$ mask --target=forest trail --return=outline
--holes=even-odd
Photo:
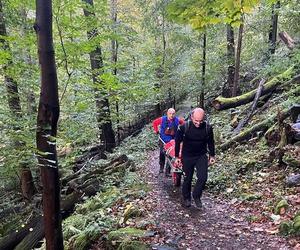
[[[165,250],[178,249],[186,249],[193,250],[206,249],[210,250],[217,249],[257,249],[281,249],[292,249],[285,239],[266,233],[266,229],[259,225],[252,224],[247,220],[251,215],[249,211],[240,211],[230,202],[217,197],[214,197],[205,191],[203,199],[203,209],[199,210],[195,207],[193,203],[191,208],[184,208],[181,204],[181,188],[174,187],[171,178],[166,177],[162,174],[158,175],[158,163],[159,149],[149,153],[149,157],[144,167],[147,170],[142,173],[146,182],[150,187],[150,191],[145,199],[145,208],[147,208],[147,217],[155,221],[157,228],[158,235],[149,241],[153,249]],[[191,103],[187,101],[178,107],[177,115],[184,117],[191,109]]]
[[[210,250],[217,249],[257,249],[281,249],[292,249],[288,244],[284,238],[277,237],[266,233],[264,228],[259,227],[252,224],[247,221],[247,216],[251,215],[245,211],[243,212],[239,211],[228,201],[208,195],[206,190],[203,199],[203,209],[199,210],[195,207],[193,203],[191,208],[185,208],[181,206],[181,189],[173,186],[171,179],[158,174],[158,157],[159,151],[154,151],[149,154],[149,159],[145,166],[146,171],[143,171],[143,175],[151,190],[145,199],[145,206],[147,208],[147,216],[156,222],[158,235],[151,240],[152,249],[171,249],[188,249],[193,250],[206,249]]]

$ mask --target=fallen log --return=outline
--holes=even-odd
[[[91,179],[97,179],[97,176],[105,175],[109,175],[111,172],[118,171],[120,165],[121,166],[129,162],[128,159],[126,155],[121,155],[110,162],[100,167],[81,174],[82,175],[76,174],[73,175],[74,179],[67,178],[69,181],[66,183],[64,182],[65,189],[67,190],[66,192],[67,194],[75,190],[86,187],[85,183],[86,183]]]
[[[28,224],[23,226],[19,229],[11,233],[0,239],[0,249],[10,250],[11,249],[15,249],[16,246],[22,243],[22,248],[18,248],[23,250],[27,249],[31,249],[35,246],[30,244],[32,243],[27,242],[26,238],[30,235],[35,238],[39,235],[39,239],[35,243],[42,239],[44,235],[43,227],[40,226],[43,224],[43,219],[42,215],[33,217]],[[74,192],[63,199],[61,203],[62,217],[65,219],[69,212],[73,207],[79,200],[83,193],[78,192]],[[31,247],[26,248],[28,243]],[[31,238],[30,239],[31,242]]]
[[[62,199],[61,205],[62,217],[63,219],[69,216],[70,212],[75,204],[80,200],[83,195],[90,196],[94,195],[101,190],[101,184],[99,180],[99,175],[108,175],[113,173],[119,171],[125,170],[132,162],[128,160],[127,155],[122,155],[113,159],[108,163],[99,169],[95,169],[88,172],[81,173],[81,177],[79,172],[73,175],[78,182],[74,182],[75,188],[73,188],[72,192]],[[7,249],[7,250],[16,248],[17,249],[28,250],[33,248],[44,236],[43,219],[41,215],[34,218],[25,226],[20,229],[13,232],[9,234],[4,237],[0,238],[0,249]],[[65,185],[69,185],[73,182],[69,178],[65,178],[69,181],[67,184],[65,180]]]
[[[230,108],[233,108],[251,102],[255,97],[255,95],[257,91],[257,89],[256,89],[242,95],[234,97],[229,98],[225,98],[221,96],[217,97],[212,103],[213,107],[217,110],[222,110]],[[283,80],[289,76],[293,71],[294,70],[294,66],[292,66],[284,72],[268,81],[265,85],[264,83],[263,89],[261,95],[264,95],[272,91],[282,84],[286,84],[299,83],[300,81],[300,75],[295,76],[295,77],[287,82],[283,82]]]
[[[241,130],[244,126],[250,120],[253,115],[254,111],[255,110],[263,88],[263,83],[264,85],[265,81],[266,80],[262,79],[259,84],[253,103],[250,110],[244,119],[241,120],[235,129],[234,132],[236,134],[240,133]]]
[[[113,159],[109,162],[103,165],[92,172],[90,171],[85,172],[85,173],[81,169],[74,173],[65,177],[61,180],[63,186],[66,186],[69,181],[70,183],[70,181],[80,177],[81,174],[89,173],[89,175],[93,175],[100,174],[104,173],[107,167],[113,167],[112,164],[120,164],[126,162],[128,159],[126,155],[121,155]]]
[[[9,234],[5,236],[0,239],[0,249],[11,250],[9,249],[14,249],[17,244],[30,232],[31,228],[35,227],[39,221],[41,219],[37,217],[38,218],[33,218],[27,225],[22,227],[22,225],[20,229],[16,230]]]
[[[34,228],[33,227],[30,231],[23,239],[15,248],[15,250],[29,250],[35,247],[35,246],[39,241],[43,239],[44,235],[44,229],[43,216],[38,216],[38,221]],[[75,204],[79,201],[83,193],[79,192],[73,192],[73,193],[69,195],[64,199],[63,200],[61,205],[62,219],[64,219],[69,216],[70,212],[73,208]]]
[[[273,125],[275,120],[277,117],[277,115],[274,115],[269,118],[257,124],[250,128],[243,131],[239,134],[233,137],[226,142],[222,144],[221,145],[219,148],[221,151],[225,150],[229,148],[235,143],[237,143],[250,138],[255,132],[261,131],[265,132],[269,127]],[[289,110],[282,112],[283,119],[287,118],[289,115]]]

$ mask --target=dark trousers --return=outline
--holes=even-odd
[[[159,144],[160,148],[159,163],[161,167],[164,166],[165,162],[165,156],[164,147],[163,143],[160,142]]]
[[[196,168],[197,172],[197,181],[194,187],[193,192],[193,198],[196,199],[201,198],[203,190],[205,186],[208,176],[208,158],[206,154],[203,155],[195,157],[183,157],[183,170],[185,175],[184,178],[182,189],[183,198],[186,199],[190,200],[191,198],[191,188],[193,176],[195,168]]]

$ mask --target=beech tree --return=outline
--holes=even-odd
[[[44,224],[47,250],[58,250],[63,249],[63,240],[60,207],[60,183],[56,147],[57,124],[59,116],[58,80],[57,78],[52,32],[52,0],[36,0],[36,20],[35,29],[37,34],[39,63],[41,71],[41,87],[37,120],[37,131],[36,135],[38,162],[41,172],[41,177],[43,189],[43,204]]]

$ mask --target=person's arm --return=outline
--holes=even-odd
[[[162,117],[160,117],[156,119],[152,122],[152,126],[154,130],[154,132],[158,134],[159,132],[159,128],[162,122]]]
[[[183,125],[185,122],[184,118],[180,117],[179,118],[179,125]]]
[[[208,133],[208,142],[209,158],[209,164],[211,164],[215,163],[215,144],[214,139],[213,128],[210,126]]]
[[[183,140],[184,133],[182,132],[183,128],[181,128],[185,125],[181,125],[180,127],[179,125],[177,132],[176,130],[175,139],[175,157],[178,158],[179,156],[180,148],[180,144]]]

